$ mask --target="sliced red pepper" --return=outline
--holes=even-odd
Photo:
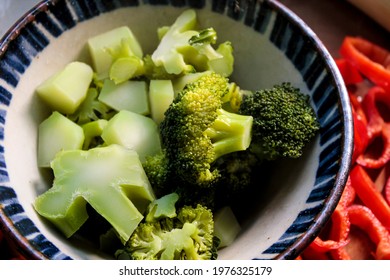
[[[359,37],[355,37],[347,36],[343,41],[340,50],[340,54],[350,63],[357,68],[359,72],[360,72],[374,83],[383,87],[388,90],[390,90],[390,52],[383,48],[369,41]]]
[[[361,205],[355,205],[348,207],[348,213],[351,224],[356,225],[367,233],[371,239],[377,246],[375,254],[375,258],[379,260],[390,260],[390,233],[382,224],[368,207]]]
[[[390,205],[390,177],[389,177],[386,182],[386,184],[385,184],[383,193],[386,200],[389,205]]]
[[[359,165],[355,165],[352,169],[350,173],[351,182],[352,186],[356,191],[357,195],[360,199],[367,207],[371,209],[374,214],[385,227],[390,228],[390,207],[380,192],[376,189],[375,184],[364,169],[364,168]]]
[[[367,119],[367,134],[361,126],[364,124],[356,120],[357,127],[355,128],[356,134],[358,129],[362,130],[363,136],[367,135],[368,139],[367,147],[377,139],[377,137],[381,137],[381,141],[383,142],[383,146],[378,156],[373,157],[367,154],[360,153],[356,160],[360,165],[370,168],[382,168],[390,159],[390,125],[383,118],[378,108],[379,104],[383,104],[386,108],[390,108],[390,94],[385,91],[382,87],[374,86],[366,94],[361,104]],[[376,150],[377,148],[382,145],[375,145]],[[359,136],[356,136],[356,140],[359,141]],[[358,147],[361,147],[359,142],[357,142]]]
[[[346,207],[351,206],[354,201],[356,196],[356,192],[352,185],[350,177],[348,177],[346,184],[339,202],[337,207],[341,206],[345,208]]]
[[[349,96],[352,109],[352,113],[354,125],[354,147],[352,159],[352,162],[355,162],[358,157],[364,152],[369,142],[369,138],[367,132],[367,119],[361,103],[358,99],[356,95],[350,92],[349,91]]]
[[[356,67],[355,67],[345,59],[344,58],[340,58],[335,60],[335,61],[346,85],[350,85],[362,82],[363,78],[359,71],[358,71]]]

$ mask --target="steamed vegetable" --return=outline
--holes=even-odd
[[[143,218],[142,214],[149,203],[155,199],[153,191],[143,169],[137,153],[118,145],[91,149],[87,151],[77,150],[71,150],[59,152],[51,164],[55,177],[52,188],[36,198],[34,206],[38,213],[52,222],[68,237],[72,236],[84,223],[88,217],[85,206],[87,202],[111,224],[123,241],[127,241]]]
[[[217,247],[219,243],[214,234],[214,223],[212,211],[200,205],[194,207],[185,206],[179,209],[174,217],[164,217],[148,222],[142,222],[137,228],[124,248],[119,250],[115,253],[116,257],[120,259],[147,260],[208,260],[216,258]]]

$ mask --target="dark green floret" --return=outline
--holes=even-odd
[[[282,158],[297,158],[301,156],[304,148],[312,139],[316,134],[320,127],[314,111],[310,104],[309,97],[293,86],[289,83],[283,83],[272,88],[260,90],[252,92],[237,90],[236,95],[232,97],[232,107],[236,109],[239,114],[251,115],[254,119],[252,134],[252,141],[250,149],[262,159],[271,160]]]

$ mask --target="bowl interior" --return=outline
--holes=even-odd
[[[235,51],[235,69],[231,80],[236,81],[242,88],[254,90],[287,81],[311,96],[313,105],[321,123],[321,132],[306,150],[302,159],[277,162],[270,170],[258,196],[248,201],[248,207],[237,214],[242,222],[243,230],[234,244],[220,251],[219,259],[251,259],[294,258],[301,248],[313,239],[314,235],[303,235],[308,231],[315,234],[334,208],[341,193],[349,165],[351,133],[350,113],[346,100],[346,94],[329,56],[310,31],[302,32],[303,23],[271,1],[251,7],[243,6],[243,10],[238,11],[208,2],[196,11],[202,27],[213,27],[217,30],[219,42],[231,41]],[[85,45],[88,38],[121,25],[128,25],[140,41],[145,53],[151,53],[157,44],[156,28],[170,24],[187,6],[137,4],[116,9],[105,6],[99,1],[87,9],[80,6],[77,1],[60,1],[61,8],[42,6],[34,11],[35,21],[27,23],[20,31],[20,35],[9,43],[4,53],[2,67],[10,74],[0,76],[2,130],[4,137],[1,144],[4,149],[1,156],[4,163],[0,196],[0,212],[4,223],[11,226],[16,237],[23,246],[33,246],[30,253],[36,257],[60,259],[64,258],[85,259],[106,258],[86,242],[76,237],[67,240],[47,222],[39,217],[32,207],[32,203],[36,197],[50,187],[50,172],[37,168],[37,126],[50,112],[35,95],[34,90],[41,82],[71,61],[77,60],[89,62],[89,58]]]

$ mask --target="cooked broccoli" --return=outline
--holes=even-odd
[[[164,218],[158,219],[152,222],[141,222],[130,238],[125,247],[118,250],[115,254],[116,258],[121,259],[146,260],[208,260],[217,258],[217,248],[219,244],[218,239],[214,235],[214,223],[212,211],[203,206],[197,205],[196,207],[184,206],[177,211],[177,216],[172,218]]]
[[[166,152],[169,164],[179,178],[184,182],[190,182],[199,185],[206,186],[219,177],[218,170],[211,170],[210,165],[222,155],[237,151],[244,150],[250,145],[251,137],[252,117],[232,113],[228,112],[222,108],[222,104],[221,97],[227,93],[228,89],[228,83],[227,79],[217,74],[211,72],[207,75],[203,75],[197,80],[189,84],[180,92],[166,112],[165,117],[160,126],[162,145]]]
[[[319,129],[319,123],[313,109],[310,104],[309,97],[293,86],[289,83],[283,83],[269,89],[265,89],[252,92],[238,89],[230,92],[230,105],[237,113],[253,116],[252,140],[250,150],[262,159],[269,160],[275,160],[283,157],[292,158],[297,158],[302,155],[304,147],[315,135]]]
[[[146,76],[151,76],[157,78],[160,76],[165,77],[172,74],[177,76],[193,72],[200,72],[208,70],[214,70],[215,72],[227,77],[232,73],[234,60],[232,54],[233,50],[231,46],[230,42],[225,42],[216,49],[212,46],[217,42],[217,32],[212,28],[208,28],[201,30],[197,30],[197,22],[195,10],[191,9],[183,12],[170,27],[161,28],[159,34],[160,42],[158,46],[151,56],[152,64],[146,58]],[[153,71],[153,65],[158,68]],[[225,47],[230,45],[230,49]]]
[[[98,96],[99,92],[96,88],[91,87],[88,90],[86,97],[74,113],[66,115],[68,118],[78,124],[81,125],[85,124],[89,122],[94,121],[101,119],[105,119],[107,120],[111,118],[116,112],[106,105],[98,100]]]
[[[260,175],[259,171],[262,167],[262,161],[248,149],[244,151],[240,151],[228,154],[220,158],[213,164],[213,168],[218,169],[221,176],[215,187],[216,189],[214,200],[215,207],[218,209],[224,206],[231,205],[236,202],[238,197],[243,197],[254,191],[254,188],[259,188],[256,184]]]
[[[127,241],[143,217],[142,213],[146,210],[148,204],[156,198],[136,152],[117,145],[94,148],[87,151],[79,150],[71,150],[58,152],[51,164],[54,174],[53,186],[44,193],[37,197],[34,203],[35,210],[53,223],[68,237],[72,235],[84,224],[88,217],[86,209],[86,203],[90,205],[113,226],[123,241]]]

